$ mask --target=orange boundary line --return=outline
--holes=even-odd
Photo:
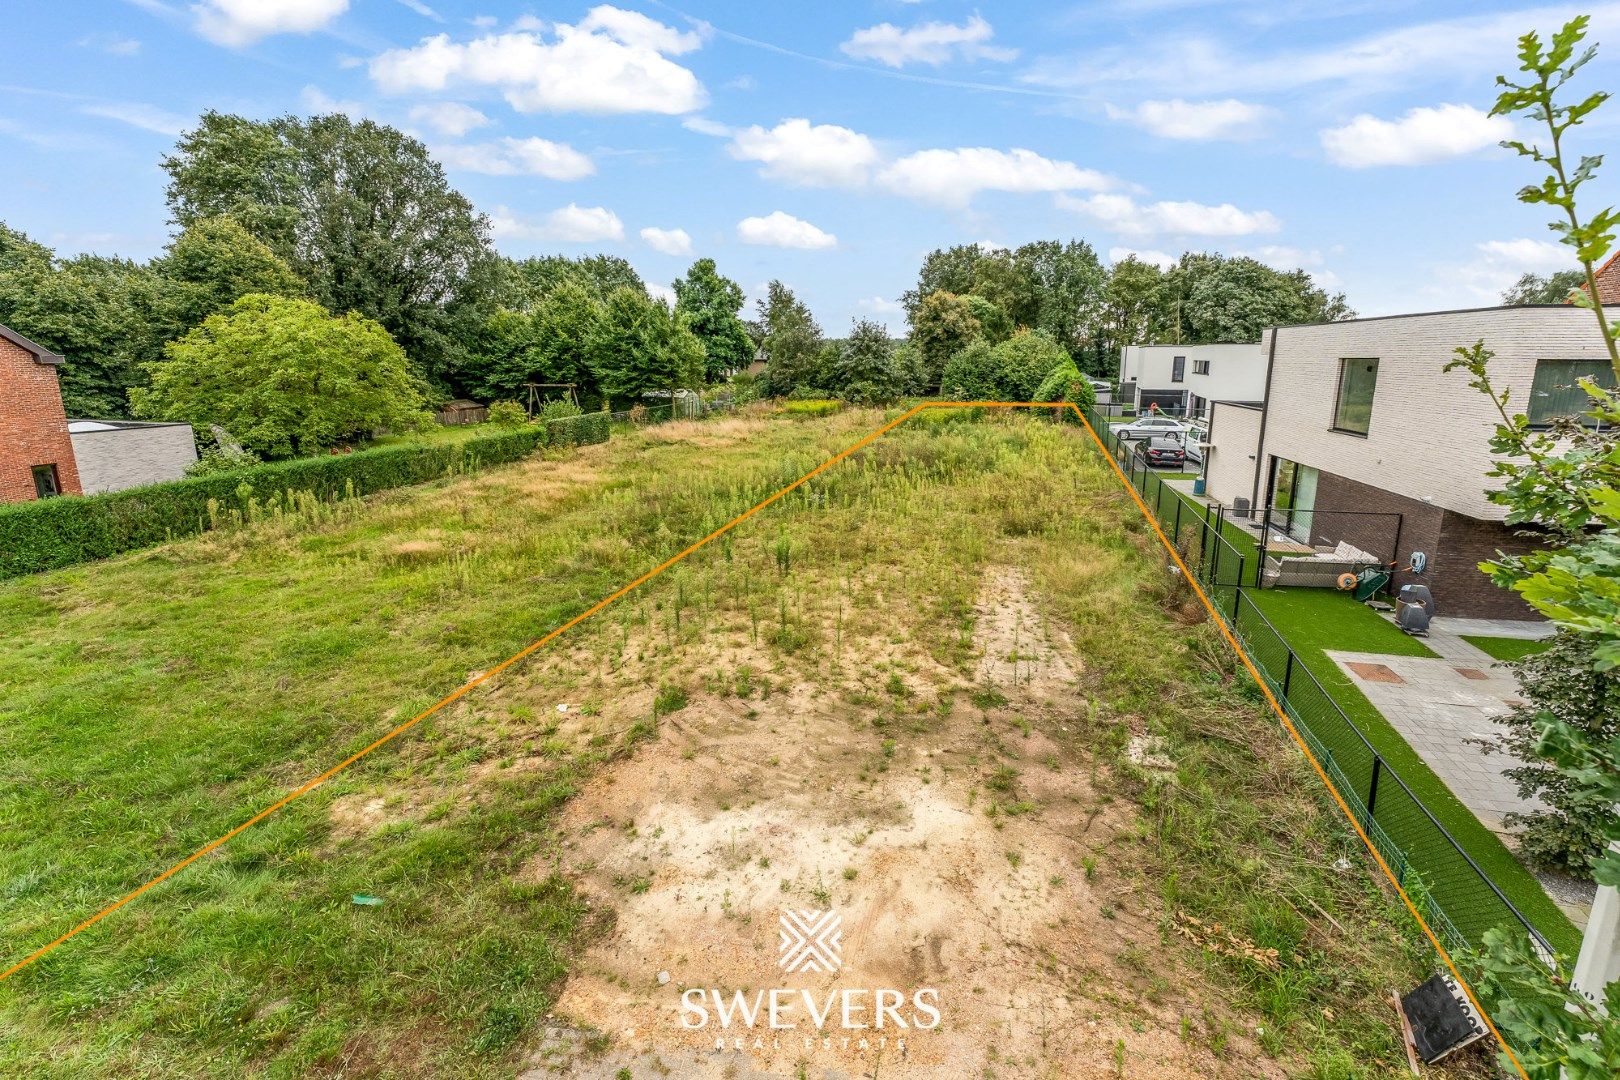
[[[318,786],[356,762],[418,725],[682,560],[926,409],[964,407],[997,408],[1056,408],[1066,403],[965,401],[920,403],[872,432],[717,529],[477,677],[469,680],[449,695],[305,783],[50,942],[0,972],[2,982]],[[1386,876],[1524,1080],[1529,1077],[1451,958],[1349,808],[1240,643],[1084,413],[1074,403],[1067,403],[1086,429],[1221,632]]]

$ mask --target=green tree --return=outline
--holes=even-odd
[[[972,318],[978,323],[981,335],[988,341],[994,344],[1005,341],[1012,336],[1017,326],[1009,314],[1000,305],[976,294],[969,294],[961,298],[967,305]]]
[[[647,392],[697,387],[702,379],[704,355],[702,344],[686,325],[685,320],[663,303],[650,299],[645,292],[622,286],[611,295],[593,329],[588,344],[591,367],[604,394],[618,402],[635,402]]]
[[[596,301],[605,302],[617,289],[625,287],[645,291],[645,283],[627,260],[617,256],[604,254],[572,258],[560,255],[532,257],[509,264],[524,299],[513,305],[530,309],[564,282],[572,282],[585,288]]]
[[[136,415],[149,419],[187,422],[200,427],[218,423],[247,448],[269,459],[312,454],[380,428],[408,429],[424,423],[423,398],[404,353],[379,323],[353,313],[335,317],[313,301],[249,294],[167,347],[168,360],[146,365],[152,385],[130,391]]]
[[[1011,338],[993,347],[997,389],[1002,401],[1035,401],[1037,390],[1050,373],[1064,363],[1072,364],[1067,352],[1047,334],[1037,331],[1022,330]]]
[[[1571,293],[1582,288],[1586,282],[1584,270],[1577,268],[1556,271],[1546,276],[1530,273],[1523,274],[1517,282],[1502,294],[1501,301],[1504,306],[1514,306],[1540,304],[1560,304],[1568,302]]]
[[[1261,332],[1268,327],[1332,321],[1353,316],[1341,294],[1331,296],[1318,287],[1302,269],[1283,273],[1245,256],[1232,258],[1216,255],[1188,255],[1170,276],[1166,286],[1178,305],[1184,340],[1188,343],[1230,343],[1258,341]]]
[[[911,341],[919,351],[930,388],[939,385],[948,362],[972,342],[983,339],[983,328],[973,313],[973,304],[958,294],[938,289],[915,306],[911,319]]]
[[[1525,415],[1512,412],[1508,392],[1494,387],[1488,366],[1493,355],[1482,341],[1458,351],[1448,370],[1461,367],[1502,416],[1490,445],[1498,457],[1488,498],[1506,508],[1508,524],[1535,526],[1547,546],[1524,556],[1503,556],[1481,566],[1499,585],[1514,589],[1565,633],[1578,636],[1594,673],[1620,671],[1620,436],[1620,395],[1587,378],[1581,384],[1592,404],[1583,424],[1572,418],[1547,431],[1532,430]],[[1510,141],[1503,145],[1546,167],[1542,182],[1520,189],[1520,201],[1549,205],[1558,218],[1549,226],[1570,246],[1588,289],[1574,301],[1592,310],[1606,346],[1614,385],[1620,385],[1620,324],[1609,323],[1596,288],[1596,265],[1611,249],[1620,214],[1611,208],[1582,221],[1576,195],[1596,174],[1602,158],[1584,155],[1571,167],[1563,142],[1568,134],[1608,98],[1601,90],[1571,104],[1559,100],[1559,92],[1595,56],[1596,46],[1581,48],[1589,19],[1579,15],[1544,43],[1534,31],[1519,39],[1523,84],[1499,76],[1494,116],[1521,115],[1546,131],[1547,144]],[[1476,984],[1496,1022],[1517,1050],[1517,1062],[1533,1080],[1596,1080],[1620,1074],[1620,981],[1595,990],[1594,1001],[1574,989],[1565,975],[1565,957],[1552,969],[1531,952],[1522,935],[1494,929],[1470,960],[1481,972]],[[1620,737],[1611,736],[1613,718],[1596,711],[1591,700],[1574,716],[1551,693],[1530,701],[1536,708],[1534,754],[1557,771],[1562,809],[1602,828],[1591,844],[1603,852],[1590,863],[1599,886],[1620,887]]]
[[[813,386],[820,373],[820,354],[823,342],[821,330],[809,309],[780,281],[774,280],[768,284],[766,297],[757,302],[767,360],[765,376],[765,393],[777,396],[784,395],[796,388]]]
[[[154,317],[159,340],[172,340],[243,296],[254,293],[291,297],[304,296],[305,284],[278,255],[234,219],[223,216],[194,220],[168,245],[164,255],[153,261],[150,268],[157,278]]]
[[[984,250],[978,243],[931,251],[924,259],[917,286],[901,295],[901,301],[913,326],[918,310],[926,298],[939,291],[959,296],[972,292],[975,280],[975,268],[984,255]]]
[[[854,323],[850,335],[839,344],[836,357],[831,361],[827,388],[839,391],[852,401],[864,404],[873,404],[891,401],[904,391],[904,377],[895,360],[894,344],[885,325],[872,320],[860,320]]]
[[[380,322],[426,374],[447,387],[456,387],[469,333],[493,305],[487,220],[453,189],[421,143],[391,127],[335,114],[304,119],[288,116],[261,122],[209,111],[162,162],[170,177],[166,195],[173,220],[185,230],[203,219],[229,214],[306,280],[310,296],[332,311],[354,311]]]
[[[706,354],[705,371],[709,380],[715,381],[744,368],[753,360],[754,350],[747,329],[738,315],[745,301],[744,292],[739,285],[718,273],[714,259],[705,258],[695,261],[684,277],[672,283],[677,297],[676,311],[685,317],[691,330],[703,344]]]
[[[982,339],[975,339],[951,356],[944,366],[941,378],[940,392],[943,397],[955,401],[991,401],[1003,399],[999,375],[1000,366],[993,347]]]
[[[1115,263],[1109,273],[1103,296],[1102,328],[1110,351],[1117,356],[1119,349],[1129,345],[1157,342],[1162,326],[1163,299],[1165,286],[1165,274],[1158,266],[1130,256]]]
[[[1013,254],[1024,279],[1029,283],[1037,299],[1035,317],[1025,324],[1045,332],[1074,357],[1079,357],[1085,349],[1097,345],[1102,334],[1107,276],[1090,244],[1084,241],[1039,241],[1020,246]]]
[[[62,396],[69,416],[114,419],[129,417],[127,390],[145,380],[139,363],[156,357],[161,343],[153,324],[156,289],[150,269],[126,259],[86,255],[55,261],[46,249],[7,229],[0,258],[0,322],[67,358],[60,370]]]

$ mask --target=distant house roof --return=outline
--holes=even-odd
[[[1598,271],[1596,275],[1599,302],[1605,306],[1620,305],[1620,251],[1617,251]]]
[[[58,365],[64,362],[65,358],[61,355],[55,354],[0,323],[0,338],[5,340],[31,354],[38,363],[48,365]]]

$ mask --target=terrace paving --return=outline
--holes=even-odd
[[[1530,638],[1545,636],[1551,628],[1540,623],[1437,618],[1424,641],[1437,658],[1412,657],[1330,650],[1328,654],[1451,789],[1489,828],[1506,835],[1502,820],[1509,813],[1524,813],[1544,807],[1540,800],[1520,798],[1505,771],[1523,763],[1507,753],[1485,754],[1469,740],[1491,738],[1502,731],[1495,722],[1521,702],[1518,684],[1506,667],[1462,638],[1462,634]]]

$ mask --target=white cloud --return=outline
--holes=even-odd
[[[591,9],[576,28],[584,32],[603,31],[610,37],[632,47],[643,48],[656,53],[679,55],[701,48],[704,35],[694,32],[680,32],[643,14],[606,5],[600,5]]]
[[[857,301],[856,307],[862,311],[877,315],[890,315],[900,313],[904,311],[903,305],[895,301],[879,296],[875,296]]]
[[[498,206],[491,215],[491,233],[498,239],[526,239],[572,243],[585,243],[624,239],[624,227],[617,215],[604,207],[582,207],[571,203],[565,207],[552,211],[536,221],[526,221],[504,206]]]
[[[398,3],[415,13],[436,22],[445,23],[444,17],[421,0],[397,0]]]
[[[733,129],[726,125],[703,117],[688,117],[682,121],[682,127],[697,133],[713,137],[731,137]]]
[[[436,146],[433,153],[450,168],[490,175],[529,175],[564,181],[580,179],[595,173],[595,165],[589,157],[567,145],[535,137],[521,139],[508,137],[493,142]]]
[[[109,35],[98,34],[79,39],[76,43],[79,47],[93,48],[110,55],[123,56],[132,56],[141,52],[142,44],[138,39]]]
[[[779,211],[763,217],[748,217],[738,223],[737,234],[742,241],[749,244],[801,249],[824,249],[836,247],[837,238],[808,222]]]
[[[677,304],[678,297],[673,288],[656,282],[646,282],[645,289],[649,296],[671,308]]]
[[[1118,182],[1104,174],[1064,161],[1048,159],[1028,149],[998,150],[982,147],[923,150],[899,159],[879,173],[878,182],[900,194],[951,207],[966,207],[981,190],[1024,193],[1084,190],[1099,191],[1119,187]]]
[[[1511,59],[1512,44],[1529,25],[1552,29],[1582,9],[1592,14],[1594,38],[1616,28],[1620,5],[1610,2],[1586,7],[1534,7],[1430,21],[1348,39],[1341,38],[1306,48],[1278,48],[1267,37],[1248,50],[1236,50],[1214,37],[1182,31],[1169,24],[1152,39],[1133,38],[1118,46],[1089,47],[1085,52],[1043,57],[1021,79],[1027,83],[1054,88],[1101,87],[1117,95],[1121,86],[1149,87],[1176,94],[1203,96],[1291,90],[1334,82],[1359,91],[1383,93],[1418,84],[1466,81],[1500,72]]]
[[[1059,208],[1086,214],[1114,231],[1128,235],[1238,236],[1275,231],[1281,227],[1278,219],[1268,211],[1244,211],[1230,204],[1214,206],[1187,201],[1164,201],[1141,205],[1129,196],[1116,194],[1098,194],[1083,199],[1061,194],[1056,199]]]
[[[307,33],[323,28],[347,10],[350,0],[204,0],[192,7],[198,32],[216,43],[232,47],[246,46],[264,37],[281,33]]]
[[[300,103],[312,115],[342,114],[356,120],[362,119],[366,111],[364,104],[357,101],[332,98],[319,88],[309,84],[300,91]]]
[[[966,60],[1010,61],[1018,55],[1018,50],[992,45],[993,27],[976,13],[961,25],[933,21],[902,29],[887,22],[857,31],[839,47],[841,51],[854,58],[874,61],[899,69],[909,63],[923,63],[938,67],[956,57]]]
[[[1107,105],[1109,118],[1133,123],[1160,137],[1188,141],[1197,141],[1254,138],[1271,111],[1262,106],[1234,99],[1191,102],[1179,99],[1144,101],[1133,110]]]
[[[497,86],[514,109],[522,112],[653,113],[676,115],[697,111],[707,102],[706,92],[694,73],[666,58],[700,46],[699,35],[680,33],[644,16],[603,5],[593,9],[578,25],[552,24],[545,30],[515,30],[458,43],[443,33],[424,39],[416,47],[387,50],[370,61],[369,73],[379,88],[388,93],[432,92],[463,84]]]
[[[1177,257],[1166,252],[1152,249],[1136,249],[1125,247],[1111,247],[1108,252],[1108,258],[1111,264],[1121,262],[1129,258],[1134,258],[1141,262],[1151,264],[1167,270],[1175,266],[1179,261]]]
[[[865,184],[871,169],[879,160],[878,149],[871,139],[850,129],[833,125],[813,125],[805,118],[788,119],[768,130],[756,125],[735,132],[728,151],[738,160],[762,162],[761,174],[765,177],[799,185],[853,187]]]
[[[1486,305],[1499,303],[1501,294],[1527,272],[1544,275],[1576,266],[1571,248],[1557,242],[1525,238],[1481,242],[1475,245],[1473,254],[1464,260],[1439,267],[1435,284],[1425,291],[1441,303],[1452,305],[1476,303]]]
[[[139,102],[107,102],[84,105],[80,111],[86,114],[113,120],[147,131],[171,137],[180,135],[193,122],[188,118]]]
[[[474,129],[488,125],[493,122],[481,111],[465,104],[452,102],[417,105],[410,110],[409,116],[412,121],[430,128],[443,135],[459,138]]]
[[[647,227],[640,230],[639,236],[652,248],[666,255],[681,256],[692,254],[691,236],[683,228],[665,229],[657,227]]]
[[[1330,161],[1351,168],[1387,165],[1418,165],[1438,162],[1491,147],[1513,135],[1513,124],[1507,117],[1493,117],[1478,109],[1466,105],[1446,104],[1412,109],[1398,120],[1383,120],[1367,114],[1359,115],[1343,127],[1324,130],[1319,136]]]

